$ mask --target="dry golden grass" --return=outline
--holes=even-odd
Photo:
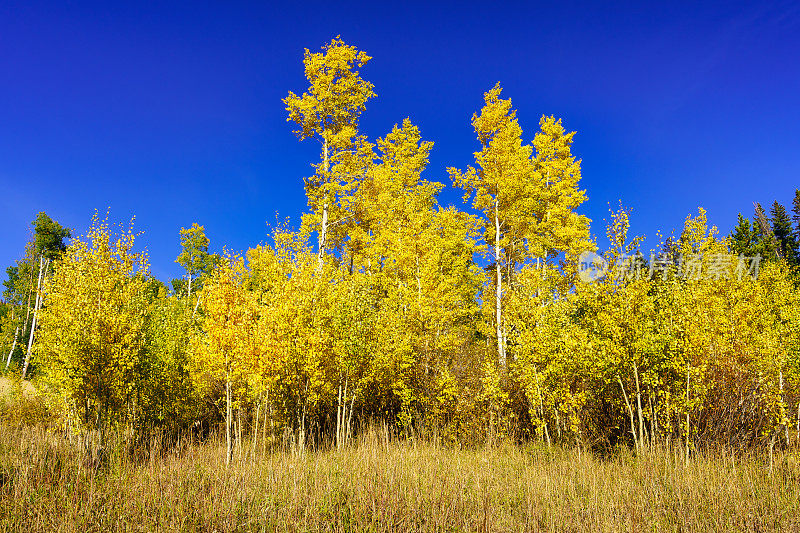
[[[607,460],[571,449],[505,446],[461,450],[408,441],[392,442],[374,430],[347,449],[294,454],[288,451],[274,451],[252,458],[240,458],[226,470],[221,444],[180,444],[165,452],[137,456],[121,452],[122,446],[111,446],[102,467],[61,436],[39,427],[0,427],[0,531],[48,531],[648,531],[800,531],[800,470],[791,455],[780,456],[772,472],[763,456],[718,453],[692,457],[687,467],[681,452],[658,449],[637,456],[624,452]]]
[[[36,390],[31,381],[18,379],[14,380],[4,376],[0,376],[0,397],[10,397],[14,393],[16,388],[19,387],[26,397],[32,397],[36,395]]]

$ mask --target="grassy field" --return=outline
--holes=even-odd
[[[778,455],[773,469],[763,456],[718,453],[692,456],[687,467],[682,451],[651,450],[636,456],[626,451],[606,459],[574,450],[535,446],[456,449],[409,441],[392,441],[379,431],[371,431],[346,449],[297,453],[278,451],[250,455],[247,449],[226,469],[223,446],[217,442],[173,446],[167,451],[139,455],[112,451],[100,464],[80,452],[80,448],[58,434],[38,427],[0,427],[0,530],[9,531],[343,531],[800,531],[800,469],[791,455]]]

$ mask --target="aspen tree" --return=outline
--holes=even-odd
[[[244,285],[247,273],[243,258],[231,255],[219,265],[203,288],[202,304],[204,315],[202,326],[203,335],[194,343],[190,364],[195,382],[204,389],[220,384],[224,389],[224,416],[226,431],[226,465],[232,460],[234,440],[234,403],[238,396],[238,388],[247,380],[253,366],[252,358],[258,353],[257,333],[258,311]]]
[[[193,287],[193,281],[196,284],[198,278],[207,275],[212,270],[219,257],[209,253],[209,246],[210,240],[205,234],[205,228],[195,223],[189,229],[183,228],[180,231],[181,246],[182,250],[175,262],[183,266],[186,271],[187,283],[187,300],[191,300],[191,296]]]
[[[330,227],[342,222],[343,215],[340,203],[342,197],[351,193],[358,176],[363,153],[369,153],[369,144],[358,136],[358,121],[367,101],[375,95],[372,84],[362,79],[357,69],[367,63],[372,58],[336,37],[318,53],[305,50],[304,58],[305,76],[310,85],[301,97],[292,92],[283,100],[289,115],[288,120],[299,126],[295,133],[300,139],[313,138],[322,144],[322,160],[316,167],[316,174],[306,180],[306,192],[312,213],[310,222],[318,228],[318,265],[322,264],[326,250],[331,246]]]
[[[469,167],[465,173],[451,167],[449,171],[455,184],[465,190],[465,200],[474,195],[472,206],[483,212],[486,223],[484,237],[494,261],[494,321],[498,358],[501,368],[507,367],[507,333],[503,311],[504,297],[513,283],[518,267],[534,259],[546,262],[564,252],[573,259],[590,245],[588,238],[588,218],[573,212],[585,199],[585,194],[577,186],[581,176],[580,163],[572,157],[571,148],[574,133],[566,133],[559,120],[552,117],[541,117],[539,130],[530,146],[522,143],[522,131],[510,99],[500,99],[501,88],[499,83],[484,95],[484,106],[479,114],[473,114],[472,123],[482,148],[474,154],[477,168]]]
[[[107,223],[95,216],[85,239],[75,239],[58,263],[51,278],[45,283],[44,302],[41,308],[40,330],[34,354],[45,380],[67,408],[67,417],[83,427],[101,430],[101,435],[108,426],[122,421],[137,410],[136,395],[141,382],[139,372],[145,355],[145,333],[148,311],[147,292],[148,262],[146,254],[134,251],[136,235],[130,230],[113,237]]]

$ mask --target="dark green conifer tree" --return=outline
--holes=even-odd
[[[738,255],[743,255],[749,257],[755,256],[757,252],[758,238],[758,233],[755,227],[748,218],[739,213],[738,218],[738,223],[732,231],[730,235],[731,247],[731,252]]]
[[[797,264],[798,246],[794,233],[791,220],[784,206],[775,200],[771,208],[771,219],[772,231],[777,243],[777,248],[781,257],[791,264]]]
[[[759,202],[754,203],[755,209],[755,214],[753,222],[753,228],[756,233],[756,249],[761,255],[764,260],[775,260],[779,258],[778,248],[778,244],[772,229],[770,221],[765,211]]]

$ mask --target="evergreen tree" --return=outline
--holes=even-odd
[[[755,225],[751,224],[750,220],[739,213],[738,218],[738,222],[736,226],[732,231],[730,235],[730,247],[732,252],[738,255],[743,255],[749,257],[756,255],[758,232]]]
[[[771,208],[771,218],[772,230],[778,245],[779,254],[790,264],[795,264],[797,261],[798,248],[797,241],[794,234],[790,218],[784,206],[775,201]]]
[[[769,220],[764,209],[759,202],[754,203],[755,211],[755,217],[753,223],[756,234],[757,250],[765,260],[773,260],[778,258],[778,244],[774,234]]]

